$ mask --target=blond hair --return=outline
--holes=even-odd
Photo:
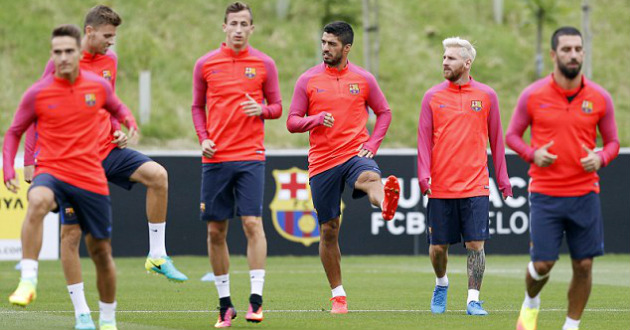
[[[459,37],[451,37],[443,40],[443,46],[445,49],[451,47],[460,47],[460,55],[465,59],[470,59],[472,64],[474,62],[476,55],[476,50],[468,40],[462,39]]]

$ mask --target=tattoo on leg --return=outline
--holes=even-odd
[[[472,250],[468,250],[467,266],[468,282],[468,289],[480,290],[482,282],[485,269],[485,253],[483,249],[479,251]]]

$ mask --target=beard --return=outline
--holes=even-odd
[[[324,59],[324,63],[325,63],[329,66],[333,67],[339,65],[339,62],[340,64],[342,57],[340,53],[337,57],[332,57],[328,59]],[[331,53],[330,55],[332,55]]]
[[[443,72],[444,78],[452,82],[456,82],[457,81],[463,76],[464,72],[465,71],[463,66],[458,70],[456,70],[452,68],[451,67],[449,71],[444,70]]]
[[[570,68],[565,65],[559,61],[557,61],[557,64],[560,71],[565,77],[571,80],[572,79],[576,78],[580,72],[581,71],[582,63],[574,62],[570,62],[579,65],[575,68]]]

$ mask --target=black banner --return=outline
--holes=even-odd
[[[343,254],[361,255],[370,254],[426,254],[428,250],[426,239],[426,199],[421,196],[416,175],[416,156],[410,150],[387,150],[380,153],[376,159],[385,177],[391,173],[399,177],[402,190],[399,208],[394,219],[388,222],[383,221],[379,210],[371,207],[367,199],[352,200],[350,187],[346,187],[343,197],[343,210],[340,243]],[[317,255],[319,230],[309,197],[306,154],[302,152],[284,152],[267,155],[263,220],[267,238],[269,255]],[[206,223],[199,220],[199,202],[201,167],[199,157],[192,155],[165,155],[155,154],[151,156],[169,171],[169,203],[167,227],[167,250],[170,255],[207,255]],[[514,154],[507,154],[508,169],[515,197],[503,201],[492,174],[490,182],[490,225],[492,237],[486,244],[486,252],[493,254],[527,254],[529,245],[529,209],[527,191],[527,164]],[[605,224],[605,248],[607,253],[630,253],[630,171],[630,153],[623,153],[607,167],[600,170],[602,210]],[[111,185],[111,194],[114,218],[113,247],[115,256],[143,256],[148,252],[148,234],[145,210],[145,188],[139,184],[130,192]],[[246,254],[246,241],[239,219],[231,219],[228,240],[230,254]],[[451,253],[464,253],[463,245],[459,244],[451,248]],[[492,160],[487,161],[492,168]]]

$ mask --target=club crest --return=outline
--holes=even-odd
[[[96,98],[95,94],[91,93],[85,95],[85,102],[87,106],[94,106],[96,103]]]
[[[253,79],[256,75],[256,68],[250,67],[246,67],[245,70],[245,76],[250,79]]]
[[[357,83],[353,84],[349,84],[349,90],[350,94],[351,94],[355,95],[360,93],[360,91],[359,84],[355,84]]]
[[[482,101],[477,100],[473,100],[472,102],[471,100],[471,109],[476,112],[477,112],[481,111],[483,107],[482,105]]]
[[[583,101],[581,109],[582,109],[583,113],[587,114],[591,114],[593,111],[593,103],[590,101],[587,100]]]
[[[109,81],[113,80],[112,79],[112,75],[110,70],[103,70],[102,74],[103,78]]]
[[[272,172],[276,185],[275,194],[271,203],[269,206],[271,211],[272,219],[275,229],[281,236],[290,241],[300,243],[307,247],[314,243],[319,241],[320,235],[319,224],[317,220],[317,215],[313,206],[307,171],[295,167],[285,170],[275,170]],[[341,207],[343,210],[343,202]]]

